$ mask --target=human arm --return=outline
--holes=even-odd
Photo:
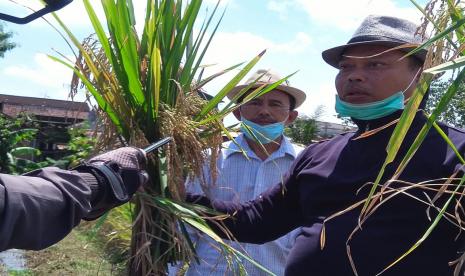
[[[72,228],[79,224],[82,218],[95,218],[116,205],[124,203],[124,201],[116,200],[112,195],[113,187],[115,183],[111,184],[104,174],[99,176],[99,170],[94,168],[95,160],[102,161],[100,157],[89,161],[89,166],[81,166],[79,170],[66,171],[55,168],[46,168],[34,171],[23,176],[16,176],[0,174],[0,252],[10,248],[33,249],[42,249],[60,240],[70,232]],[[127,196],[124,200],[129,200],[130,196],[144,180],[134,177],[143,171],[138,166],[131,170],[127,168],[127,162],[137,163],[146,161],[132,148],[123,148],[110,152],[111,156],[101,155],[108,161],[115,161],[121,171],[115,173],[115,178],[121,173],[121,187]]]
[[[49,246],[60,240],[70,232],[80,221],[85,216],[91,211],[90,197],[92,192],[85,178],[91,179],[92,175],[83,176],[74,171],[66,171],[55,168],[48,168],[37,170],[26,176],[16,176],[0,174],[0,202],[2,206],[2,212],[0,228],[0,251],[11,248],[32,249],[38,250]]]
[[[225,201],[211,200],[204,196],[198,195],[188,194],[186,200],[189,202],[199,204],[214,209],[219,212],[224,213],[230,216],[221,222],[235,238],[240,242],[255,243],[259,244],[274,240],[301,225],[302,221],[302,216],[298,196],[298,189],[296,184],[292,181],[288,179],[285,183],[276,185],[263,193],[257,199],[243,203],[227,202]],[[214,231],[223,238],[229,238],[222,229],[214,222],[209,221],[209,225]]]

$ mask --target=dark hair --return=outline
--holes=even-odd
[[[294,97],[293,97],[287,93],[286,94],[288,95],[290,104],[290,111],[293,111],[294,110],[296,105],[296,101]]]
[[[288,96],[290,105],[290,109],[288,110],[293,111],[295,109],[296,105],[296,101],[294,97],[287,93],[283,91],[279,90],[280,91],[284,93]],[[241,103],[245,97],[248,93],[244,93],[237,101],[237,103]]]

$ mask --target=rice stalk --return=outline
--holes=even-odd
[[[213,21],[218,4],[202,25],[196,36],[193,31],[203,0],[184,1],[180,0],[147,0],[144,28],[140,36],[136,31],[132,1],[114,0],[100,0],[106,16],[103,20],[96,16],[93,6],[89,0],[82,0],[95,32],[81,43],[56,15],[55,18],[69,40],[79,50],[75,62],[62,58],[51,57],[74,71],[71,93],[84,89],[99,109],[101,124],[97,127],[100,134],[99,144],[104,150],[126,145],[143,147],[168,135],[174,139],[164,150],[148,156],[147,171],[150,177],[150,183],[142,188],[134,199],[133,220],[129,269],[130,275],[164,275],[167,271],[167,265],[176,261],[188,261],[194,258],[193,247],[187,234],[178,227],[177,219],[197,226],[202,231],[211,232],[201,217],[195,213],[180,212],[175,202],[184,199],[184,182],[187,175],[191,174],[203,180],[204,164],[210,164],[212,173],[216,171],[214,167],[222,140],[221,134],[225,129],[220,120],[235,108],[218,111],[216,106],[232,87],[236,86],[260,59],[264,51],[244,65],[238,72],[209,103],[198,97],[199,88],[212,79],[238,67],[234,66],[202,79],[198,70],[209,45],[222,17],[213,26],[211,37],[207,33]],[[233,256],[244,256],[222,244]],[[190,206],[193,210],[206,211],[199,207]],[[253,93],[266,93],[266,88]]]

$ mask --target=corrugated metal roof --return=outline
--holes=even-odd
[[[31,97],[19,96],[12,95],[0,94],[0,103],[6,103],[22,105],[37,106],[42,106],[46,107],[67,109],[69,110],[86,112],[90,111],[88,104],[85,102],[79,102],[73,101],[61,100],[42,98]]]

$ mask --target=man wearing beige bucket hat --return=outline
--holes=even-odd
[[[298,154],[303,148],[292,143],[283,133],[284,127],[293,122],[297,115],[295,108],[301,105],[305,99],[305,92],[290,86],[287,80],[266,94],[242,104],[234,113],[237,119],[241,121],[241,134],[232,141],[226,142],[220,156],[217,160],[218,176],[215,183],[210,183],[205,191],[206,195],[213,200],[230,200],[238,203],[252,200],[275,183],[280,181]],[[297,230],[276,240],[261,245],[230,243],[234,247],[246,253],[253,259],[277,275],[283,275],[287,256],[293,244]],[[211,239],[197,235],[193,235],[200,264],[191,263],[186,275],[233,275],[237,273],[238,267],[230,267]],[[245,83],[234,88],[227,95],[229,99],[239,103],[256,88],[272,84],[282,79],[278,74],[267,70],[258,70]],[[249,275],[269,275],[244,259],[243,264]],[[202,192],[199,183],[192,183],[186,187],[192,192]]]
[[[241,121],[241,131],[247,140],[248,144],[258,157],[263,160],[267,159],[271,154],[279,148],[284,137],[283,132],[284,128],[295,120],[298,114],[295,109],[305,101],[306,95],[302,90],[290,86],[288,80],[286,80],[271,91],[259,97],[246,102],[240,105],[233,113],[238,120]],[[237,86],[230,91],[227,96],[230,100],[242,103],[242,100],[254,90],[258,88],[275,83],[281,80],[281,76],[268,70],[259,70],[247,80],[245,84]]]
[[[359,220],[362,207],[387,157],[386,149],[406,103],[411,96],[418,81],[427,52],[425,48],[412,55],[405,57],[406,53],[425,41],[417,32],[418,26],[404,19],[388,16],[373,15],[365,19],[348,43],[322,52],[323,59],[339,71],[335,79],[336,91],[336,110],[341,117],[349,117],[358,125],[358,130],[339,135],[329,140],[310,145],[299,155],[282,181],[253,200],[243,204],[212,200],[198,195],[188,195],[187,200],[211,207],[223,213],[230,214],[231,218],[222,221],[235,238],[240,242],[261,243],[271,241],[292,230],[302,227],[286,262],[285,275],[408,275],[453,275],[454,265],[464,260],[459,258],[463,252],[463,194],[453,194],[457,180],[464,176],[464,167],[455,151],[465,153],[465,132],[441,123],[437,123],[443,135],[433,130],[424,136],[421,144],[406,166],[400,172],[396,171],[428,119],[421,110],[417,112],[397,154],[385,168],[379,183],[384,186],[384,197],[377,197],[376,206],[366,219]],[[444,215],[431,233],[425,234],[447,200],[453,202],[445,211],[450,215]],[[438,186],[445,183],[453,186],[438,192]],[[452,148],[443,139],[444,133],[456,147]],[[408,252],[418,240],[422,244],[413,251]],[[217,233],[225,237],[222,231],[211,224]]]

